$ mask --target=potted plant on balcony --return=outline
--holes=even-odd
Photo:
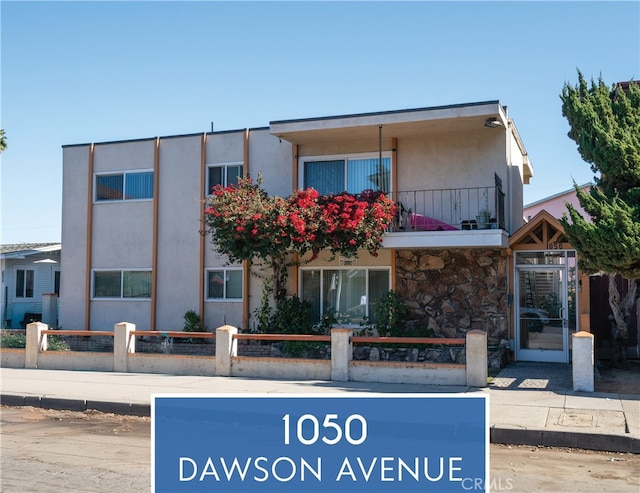
[[[484,201],[484,207],[479,210],[476,216],[476,220],[478,229],[490,229],[490,223],[489,225],[491,213],[488,206],[488,189],[484,189],[483,193]]]
[[[479,210],[476,216],[476,220],[478,229],[490,229],[490,212],[487,207],[483,209]]]

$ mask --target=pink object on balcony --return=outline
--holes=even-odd
[[[434,231],[457,230],[459,229],[451,225],[430,217],[424,216],[419,214],[411,213],[410,216],[410,228],[415,230],[428,231]]]

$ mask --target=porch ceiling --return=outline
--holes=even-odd
[[[377,139],[381,124],[384,138],[396,137],[401,138],[448,132],[463,132],[485,128],[488,132],[497,130],[484,127],[485,121],[489,118],[498,118],[505,129],[507,121],[503,108],[498,101],[430,108],[319,118],[270,122],[271,134],[295,144],[302,145],[330,142],[356,141]]]

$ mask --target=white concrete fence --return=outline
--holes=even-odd
[[[466,364],[395,361],[353,361],[353,330],[348,328],[335,328],[331,330],[330,340],[331,350],[331,360],[243,356],[238,356],[238,338],[249,339],[252,335],[245,334],[239,335],[237,327],[223,326],[216,330],[215,356],[202,356],[167,354],[136,353],[136,336],[148,333],[136,330],[134,324],[124,322],[115,325],[113,333],[100,331],[99,335],[111,334],[114,339],[113,352],[65,351],[47,351],[47,335],[52,334],[78,333],[88,336],[93,333],[86,331],[52,330],[45,324],[37,322],[27,325],[26,350],[2,350],[2,366],[34,368],[148,373],[217,376],[233,376],[311,380],[355,381],[486,387],[488,373],[486,332],[477,330],[468,332],[465,340],[460,340],[466,347]],[[10,357],[10,351],[24,351],[23,365],[18,356]],[[433,343],[435,339],[424,339],[412,338],[412,343]],[[360,344],[364,338],[377,344],[385,338],[369,338],[357,337]],[[273,339],[288,337],[283,335],[267,335]],[[438,339],[439,343],[446,344],[447,339]],[[149,332],[149,335],[164,334]],[[314,336],[304,336],[312,340]]]

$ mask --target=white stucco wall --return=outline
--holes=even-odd
[[[63,147],[63,177],[61,242],[63,246],[61,253],[61,283],[59,323],[62,328],[72,330],[80,330],[85,329],[85,296],[86,288],[85,273],[87,246],[87,215],[88,205],[87,200],[89,173],[89,145]]]
[[[507,194],[505,201],[505,208],[510,206],[511,214],[508,218],[508,230],[512,233],[518,230],[524,223],[523,214],[524,188],[524,156],[513,133],[509,132],[508,150],[507,148],[510,169],[509,182],[502,181],[508,187],[505,191]]]
[[[215,376],[216,372],[215,357],[172,355],[145,353],[135,353],[127,356],[127,370],[130,372],[160,374],[184,375]]]
[[[93,203],[92,254],[91,269],[97,269],[152,269],[153,221],[153,199],[145,200],[101,201]],[[96,144],[94,152],[94,174],[106,172],[124,172],[134,170],[154,170],[155,139],[140,140],[114,143]],[[150,323],[150,300],[91,300],[91,330],[111,330],[115,324],[124,321],[134,323],[141,329],[148,328]]]
[[[99,143],[95,145],[94,162],[94,172],[99,173],[115,171],[115,172],[131,170],[149,169],[153,169],[154,159],[154,155],[155,139],[150,138],[138,140],[123,141],[108,143]]]
[[[474,132],[432,134],[422,137],[398,139],[398,190],[407,190],[494,186],[494,172],[506,180],[506,168],[504,132],[482,127]]]
[[[159,195],[157,199],[159,204],[157,290],[157,307],[156,330],[181,330],[184,324],[183,316],[186,311],[193,310],[198,311],[199,304],[200,254],[200,219],[203,205],[200,201],[201,195],[201,135],[161,139],[159,165]]]
[[[249,164],[251,176],[257,178],[259,171],[263,176],[263,187],[269,195],[287,197],[293,192],[292,174],[293,146],[288,142],[282,141],[270,134],[269,129],[256,129],[249,132]]]
[[[206,164],[218,164],[234,162],[244,162],[244,138],[245,130],[237,130],[235,131],[223,132],[219,133],[207,134],[206,139]]]
[[[228,261],[227,257],[219,254],[212,243],[210,236],[206,236],[204,244],[204,261],[205,271],[200,274],[205,280],[205,294],[204,312],[201,316],[205,325],[210,332],[217,327],[228,324],[240,327],[242,323],[242,315],[243,305],[242,301],[235,301],[207,300],[206,270],[232,266]],[[245,129],[236,131],[207,134],[205,158],[206,166],[235,163],[244,164],[244,151]],[[205,174],[205,183],[208,178]],[[237,268],[240,265],[232,265]]]
[[[151,259],[153,239],[153,201],[148,201],[127,201],[96,203],[93,208],[93,237],[92,267],[96,269],[115,268],[113,269],[130,268],[151,269]]]
[[[106,331],[112,331],[115,324],[122,322],[129,322],[136,325],[137,330],[149,330],[150,324],[150,308],[151,304],[150,300],[117,299],[111,300],[101,299],[91,300],[91,330]]]

